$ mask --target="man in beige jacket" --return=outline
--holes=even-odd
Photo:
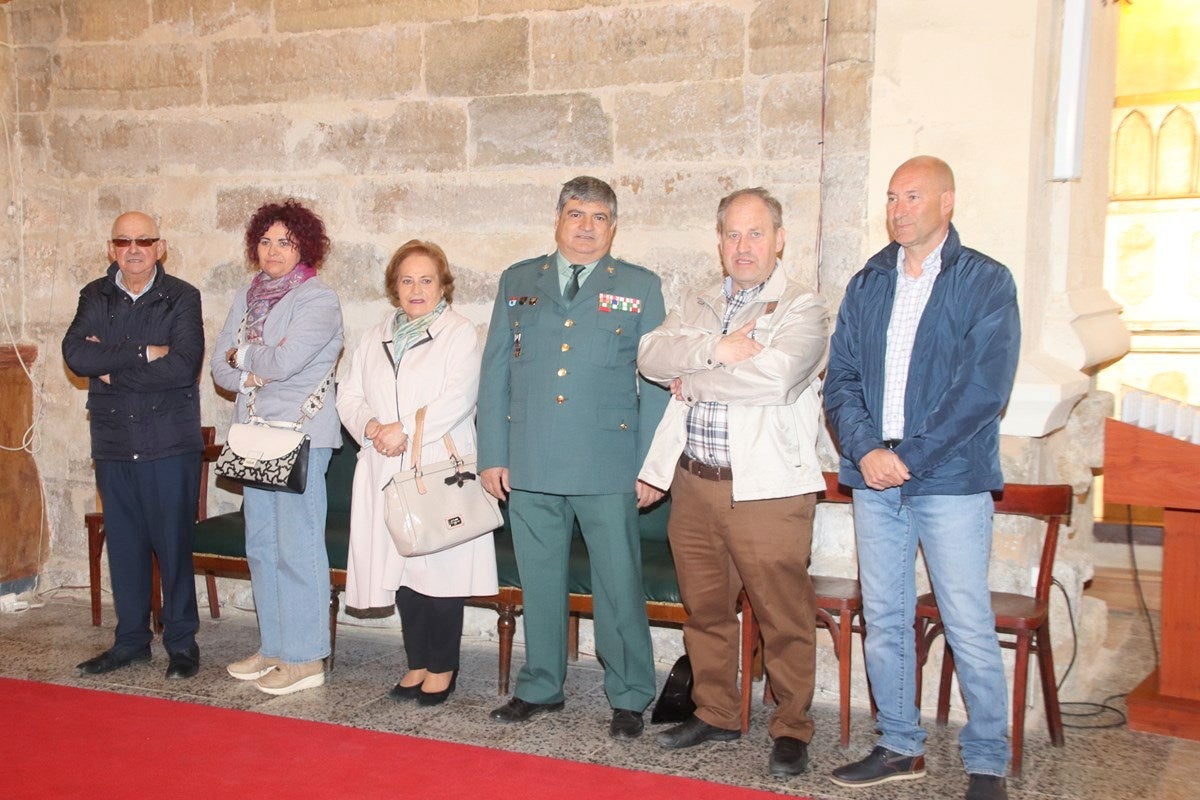
[[[780,203],[763,188],[741,189],[720,200],[717,215],[718,244],[726,278],[711,289],[690,294],[679,308],[639,343],[638,367],[648,379],[669,386],[674,397],[658,428],[639,479],[673,494],[668,532],[685,609],[684,639],[693,669],[695,716],[657,736],[659,745],[671,749],[739,738],[740,700],[737,689],[738,641],[737,598],[744,585],[759,619],[765,642],[765,664],[779,705],[768,726],[774,742],[768,765],[771,775],[787,777],[804,772],[814,724],[808,714],[815,683],[815,599],[807,571],[816,493],[825,487],[815,450],[820,406],[818,374],[823,366],[828,336],[828,312],[821,298],[790,281],[779,262],[785,240]]]

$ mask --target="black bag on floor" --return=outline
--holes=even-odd
[[[671,670],[660,695],[654,706],[651,717],[651,724],[678,723],[689,718],[697,708],[692,699],[693,676],[689,658],[685,653],[676,661]]]

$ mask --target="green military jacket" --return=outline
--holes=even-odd
[[[570,303],[562,297],[553,253],[515,264],[502,273],[483,355],[478,406],[478,468],[507,467],[512,489],[566,495],[630,492],[669,397],[666,390],[637,376],[636,360],[639,339],[664,321],[665,311],[659,276],[642,267],[604,255]]]

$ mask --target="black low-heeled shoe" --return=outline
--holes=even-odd
[[[421,683],[410,686],[404,686],[398,682],[388,691],[388,696],[395,701],[400,702],[417,699],[421,692]]]
[[[434,706],[445,702],[448,697],[456,689],[457,669],[452,674],[450,682],[446,689],[437,692],[429,693],[422,690],[418,692],[418,703],[422,706]]]

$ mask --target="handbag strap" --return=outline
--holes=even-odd
[[[424,423],[427,410],[427,406],[423,406],[417,410],[415,417],[415,425],[413,433],[410,439],[410,450],[412,454],[411,465],[419,481],[421,473],[421,458]],[[462,464],[463,460],[458,451],[448,431],[443,437],[443,442],[451,458],[458,464]]]
[[[294,429],[300,430],[306,420],[314,418],[323,407],[329,389],[332,385],[336,369],[336,362],[330,368],[315,390],[305,399],[300,408],[301,415],[293,425]],[[248,394],[247,407],[248,422],[264,422],[255,413],[255,398],[259,387],[252,387]]]

